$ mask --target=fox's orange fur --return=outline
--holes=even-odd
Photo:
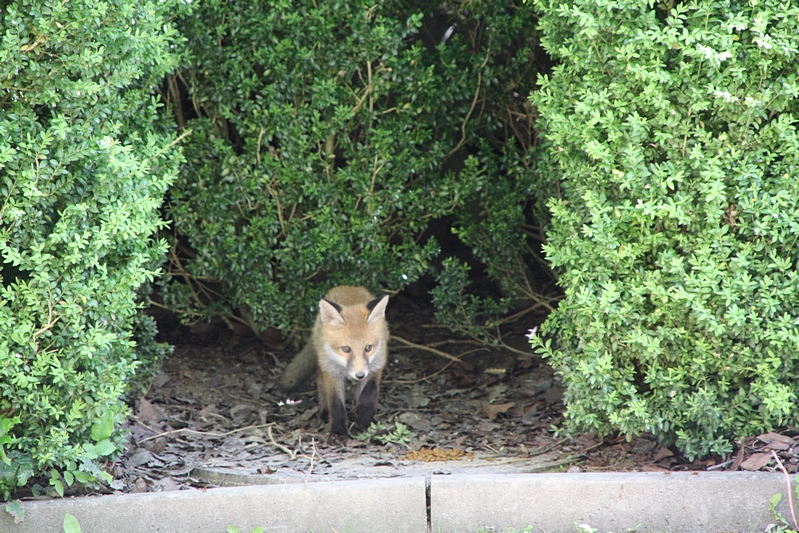
[[[363,287],[339,286],[330,290],[319,303],[319,310],[310,341],[287,367],[280,379],[280,387],[287,391],[292,391],[316,370],[320,410],[329,412],[331,436],[348,437],[348,419],[345,405],[347,381],[355,382],[356,419],[360,427],[368,427],[374,416],[383,368],[386,363],[389,334],[385,314],[388,296],[376,298]]]

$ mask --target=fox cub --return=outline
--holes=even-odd
[[[319,303],[319,310],[309,342],[290,362],[280,379],[280,387],[285,391],[292,391],[316,371],[320,412],[328,411],[330,422],[330,437],[348,437],[348,419],[345,401],[348,380],[355,383],[356,418],[359,425],[364,428],[368,427],[373,419],[380,386],[382,371],[386,363],[389,334],[385,313],[388,300],[387,294],[377,299],[365,287],[339,286],[330,290]]]

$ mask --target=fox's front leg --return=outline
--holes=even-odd
[[[317,379],[318,391],[320,406],[324,406],[328,414],[330,422],[330,438],[336,437],[345,438],[349,437],[348,428],[348,419],[345,404],[345,384],[343,380],[335,378],[323,372],[318,372]]]
[[[356,395],[357,399],[356,410],[356,417],[359,426],[364,429],[368,428],[372,421],[375,413],[377,400],[379,393],[382,371],[382,369],[367,377],[365,381],[359,385]]]

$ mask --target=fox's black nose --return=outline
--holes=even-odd
[[[355,377],[360,380],[364,378],[365,377],[365,373],[364,372],[360,372],[355,375]]]

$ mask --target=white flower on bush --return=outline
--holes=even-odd
[[[714,95],[718,98],[722,98],[727,103],[736,103],[739,99],[738,97],[734,96],[728,91],[715,91]]]
[[[728,51],[720,52],[722,53],[717,52],[712,48],[699,44],[698,43],[697,48],[700,52],[704,54],[706,59],[714,61],[716,63],[720,63],[732,57],[732,54]]]
[[[744,104],[748,107],[752,108],[754,107],[758,107],[763,105],[763,102],[757,99],[749,97],[744,98]]]
[[[764,48],[768,50],[769,49],[773,48],[772,39],[770,35],[766,34],[761,37],[757,38],[755,41],[759,48]]]

